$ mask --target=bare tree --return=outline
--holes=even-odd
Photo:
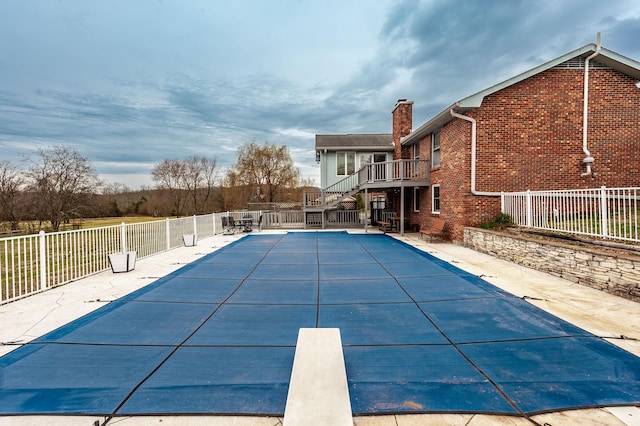
[[[179,217],[184,215],[185,198],[184,183],[185,168],[184,163],[178,160],[169,160],[165,159],[160,163],[155,165],[152,171],[152,179],[156,184],[156,188],[165,192],[170,200],[172,207],[172,214]]]
[[[144,201],[144,197],[138,196],[137,191],[133,191],[128,187],[121,183],[107,183],[103,186],[101,196],[102,216],[122,216],[126,214],[138,214],[139,207]]]
[[[237,172],[233,170],[228,170],[225,177],[221,188],[222,206],[223,210],[236,210],[246,208],[247,204],[255,193],[255,189],[252,190],[252,187],[244,183],[244,180],[240,178]]]
[[[230,172],[234,175],[237,184],[249,186],[255,194],[257,200],[261,202],[291,201],[291,190],[297,187],[300,181],[300,171],[294,165],[286,145],[278,146],[274,144],[267,143],[260,145],[254,142],[249,142],[239,148],[237,162]]]
[[[205,208],[211,197],[214,187],[215,181],[217,177],[217,164],[215,159],[210,159],[203,156],[194,155],[188,158],[183,161],[184,167],[184,186],[190,195],[194,211],[194,214],[198,214],[205,213]]]
[[[4,221],[9,222],[11,230],[17,230],[20,222],[23,210],[21,208],[24,204],[21,199],[23,194],[22,191],[25,185],[25,178],[22,173],[13,165],[6,160],[0,163],[0,221]]]
[[[27,173],[30,183],[30,189],[36,197],[37,203],[37,215],[40,220],[49,221],[53,230],[58,232],[61,224],[68,221],[72,218],[81,217],[85,208],[88,195],[96,192],[102,183],[88,160],[76,151],[68,147],[54,147],[47,149],[39,149],[39,162],[30,160],[31,166]]]

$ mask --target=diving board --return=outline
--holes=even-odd
[[[340,332],[339,328],[301,328],[299,331],[284,417],[284,426],[296,426],[300,425],[311,426],[317,425],[352,426],[353,422]]]

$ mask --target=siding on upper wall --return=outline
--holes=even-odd
[[[325,172],[325,164],[321,164],[321,187],[325,188],[345,178],[345,176],[337,176],[337,152],[331,151],[323,155],[323,161],[326,161],[326,175]],[[383,151],[357,151],[341,150],[338,152],[355,152],[356,159],[355,165],[356,171],[362,166],[360,163],[360,155],[364,154],[383,153]],[[387,162],[392,159],[392,152],[386,152]]]

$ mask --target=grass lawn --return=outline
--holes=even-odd
[[[119,225],[124,222],[126,224],[166,220],[166,217],[131,216],[125,217],[113,217],[91,218],[83,218],[75,219],[67,223],[61,224],[59,231],[67,231],[81,229],[87,229]],[[20,227],[21,231],[13,234],[7,232],[0,232],[0,237],[17,236],[36,234],[40,231],[38,222],[21,222]],[[48,221],[42,224],[44,232],[51,232]],[[5,229],[0,227],[0,231]],[[168,217],[171,219],[176,217]]]
[[[128,217],[115,217],[93,218],[86,218],[75,220],[73,223],[65,224],[65,228],[61,227],[61,230],[78,229],[85,229],[103,227],[115,225],[119,225],[123,222],[127,224],[133,223],[148,222],[160,220],[165,220],[168,218],[162,217],[134,216]],[[174,218],[172,216],[168,219]]]

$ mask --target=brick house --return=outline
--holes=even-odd
[[[489,220],[500,212],[500,192],[516,191],[638,186],[640,179],[640,63],[593,44],[589,44],[496,85],[455,102],[415,130],[407,132],[411,122],[411,106],[400,100],[393,111],[394,137],[403,158],[411,158],[417,150],[421,158],[430,158],[430,186],[420,190],[418,202],[405,209],[409,223],[425,223],[430,216],[446,219],[448,235],[455,240],[461,240],[464,227]],[[585,97],[585,79],[588,83],[588,91]],[[590,65],[585,74],[585,61]],[[583,133],[585,118],[587,125]]]
[[[426,160],[428,170],[428,184],[411,186],[404,182],[389,192],[389,198],[406,225],[426,224],[432,216],[445,219],[448,237],[461,241],[464,227],[490,220],[500,212],[500,191],[544,190],[639,186],[640,179],[640,63],[595,44],[589,44],[507,80],[455,102],[417,128],[412,130],[412,101],[400,99],[392,111],[394,160]]]

